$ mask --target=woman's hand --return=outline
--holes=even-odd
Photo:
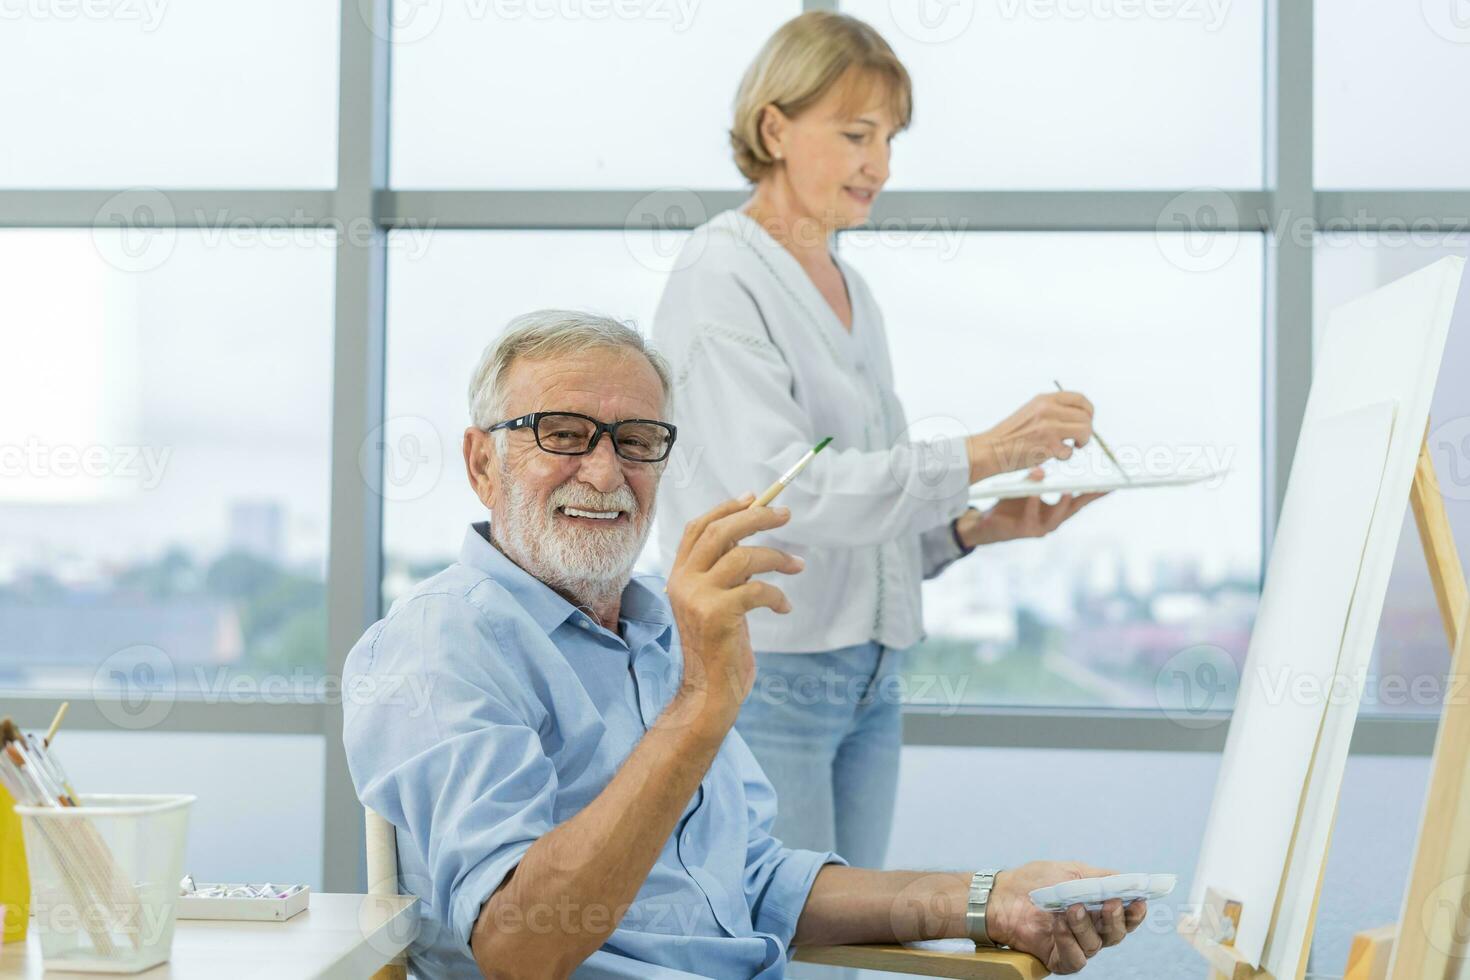
[[[981,545],[1016,539],[1041,537],[1049,534],[1084,507],[1108,493],[1101,492],[1076,495],[1063,494],[1056,504],[1044,504],[1039,496],[1005,499],[986,511],[968,510],[957,519],[956,531],[965,548],[972,549]],[[1039,467],[1027,475],[1036,481],[1043,477]]]
[[[1037,908],[1028,897],[1032,890],[1065,881],[1103,876],[1111,872],[1076,862],[1039,861],[1000,872],[996,877],[987,912],[987,931],[993,941],[1036,956],[1052,973],[1069,974],[1081,970],[1101,949],[1118,944],[1141,924],[1147,915],[1147,902],[1139,900],[1124,906],[1121,900],[1112,899],[1095,912],[1078,903],[1061,912],[1050,912]]]
[[[968,443],[971,483],[1002,473],[1037,466],[1053,458],[1065,460],[1092,438],[1093,405],[1081,393],[1064,391],[1037,395],[994,428],[970,437]]]

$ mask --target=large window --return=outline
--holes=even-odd
[[[1464,93],[1470,89],[1470,12],[1460,0],[1384,3],[1377,0],[1335,0],[1316,4],[1315,167],[1319,187],[1464,188],[1470,178],[1465,162],[1470,153],[1470,127],[1465,126]]]
[[[844,0],[841,8],[876,25],[895,49],[913,76],[915,95],[914,127],[894,144],[892,188],[1065,188],[1256,187],[1262,183],[1262,1],[1256,0],[1217,4],[1169,2],[1142,4],[1003,0],[999,2],[893,2],[889,0]]]
[[[748,60],[775,28],[801,10],[797,0],[689,3],[658,0],[587,3],[530,0],[524,3],[452,2],[405,5],[394,24],[392,184],[399,187],[476,188],[649,188],[662,186],[737,187],[741,177],[729,161],[727,139],[734,88]]]
[[[235,674],[293,676],[302,684],[324,668],[328,499],[333,238],[329,233],[165,232],[27,230],[0,232],[0,321],[6,322],[6,355],[0,359],[0,619],[0,687],[91,691],[100,696],[178,690],[221,693]]]
[[[338,21],[338,3],[291,0],[110,0],[73,2],[6,2],[0,16],[0,187],[330,187],[335,183]]]
[[[1259,583],[1261,527],[1261,237],[1250,234],[1217,244],[1223,261],[1207,272],[1171,263],[1172,244],[1151,234],[958,234],[877,232],[844,235],[842,253],[861,270],[884,305],[898,388],[916,435],[933,425],[981,432],[1059,379],[1095,402],[1097,427],[1136,472],[1229,469],[1225,478],[1186,488],[1120,492],[1097,502],[1050,537],[985,547],[924,586],[926,640],[908,659],[913,692],[929,691],[933,699],[1012,704],[1176,707],[1198,692],[1173,683],[1174,673],[1207,662],[1243,664]],[[1225,708],[1231,688],[1214,704]]]
[[[648,325],[673,255],[690,227],[742,198],[726,132],[739,77],[773,29],[800,10],[841,8],[878,26],[915,79],[915,123],[897,140],[880,227],[841,236],[840,249],[870,281],[887,316],[899,388],[916,430],[954,418],[981,429],[1057,379],[1092,396],[1101,430],[1122,448],[1195,454],[1230,468],[1219,485],[1113,495],[1046,540],[989,547],[925,587],[927,638],[907,666],[940,681],[940,712],[910,684],[913,738],[979,744],[987,715],[1005,715],[1007,744],[1049,745],[1059,716],[1105,717],[1141,749],[1199,748],[1224,726],[1198,733],[1199,714],[1229,706],[1310,374],[1312,315],[1466,244],[1470,194],[1460,96],[1470,81],[1466,19],[1450,0],[1113,3],[943,0],[631,0],[620,2],[407,0],[0,3],[0,432],[0,683],[10,712],[44,726],[59,691],[73,697],[73,776],[88,789],[195,789],[201,796],[191,866],[205,874],[295,876],[343,892],[359,887],[361,815],[344,770],[332,682],[348,649],[396,595],[455,557],[466,524],[482,515],[459,461],[469,370],[509,317],[543,305],[599,309]],[[1408,524],[1375,661],[1381,673],[1442,683],[1444,640]],[[1119,813],[1169,783],[1169,820],[1196,827],[1208,801],[1209,757],[1189,754],[1112,781]],[[1469,412],[1442,383],[1430,442],[1465,555]],[[201,776],[199,732],[213,738],[229,771],[271,754],[293,758],[266,806]],[[1434,711],[1438,698],[1382,692],[1358,732],[1429,732],[1428,724],[1370,715]],[[928,866],[1007,856],[941,850],[902,818],[894,858]],[[1112,772],[1081,738],[1060,757],[1020,756],[1019,779],[1042,763]],[[1388,221],[1436,235],[1404,247],[1357,233]],[[278,872],[250,859],[268,838],[304,842]],[[904,790],[929,817],[958,820],[975,809]],[[1376,924],[1395,910],[1366,906],[1320,931]],[[1115,857],[1191,862],[1190,846]],[[1445,377],[1470,365],[1463,343],[1450,351]],[[919,787],[945,783],[950,769],[921,769]],[[1396,871],[1372,871],[1390,895]]]

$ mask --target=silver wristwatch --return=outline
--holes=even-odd
[[[995,947],[999,945],[990,938],[987,923],[988,904],[996,877],[1001,869],[989,869],[975,873],[970,885],[966,917],[969,936],[979,947]]]

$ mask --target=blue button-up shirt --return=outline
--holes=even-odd
[[[633,579],[622,594],[620,636],[606,629],[497,551],[483,522],[468,529],[459,560],[400,599],[352,648],[344,672],[344,738],[349,769],[360,798],[397,828],[401,891],[419,896],[422,928],[409,953],[415,972],[424,977],[478,977],[468,943],[482,905],[540,836],[579,813],[607,784],[679,687],[683,656],[660,578]],[[821,865],[842,860],[833,854],[787,849],[769,833],[776,809],[775,793],[737,731],[730,732],[611,938],[577,971],[577,977],[782,977],[794,928]],[[575,928],[601,910],[550,909],[524,927]]]

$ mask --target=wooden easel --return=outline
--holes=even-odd
[[[1425,923],[1410,918],[1403,929],[1388,925],[1356,935],[1343,980],[1454,980],[1459,960],[1470,953],[1463,945],[1470,890],[1470,732],[1470,697],[1449,698],[1443,709],[1434,752],[1425,807],[1404,908],[1406,917],[1420,916],[1426,908],[1436,912]],[[1464,628],[1470,617],[1470,594],[1454,541],[1426,438],[1418,458],[1409,498],[1452,654],[1449,677],[1470,676],[1470,637]],[[1212,980],[1285,980],[1255,966],[1232,947],[1243,908],[1233,897],[1208,888],[1199,916],[1183,917],[1177,930],[1208,963]],[[1313,935],[1309,924],[1297,979],[1304,976]],[[1313,922],[1320,903],[1324,860],[1311,910]],[[1279,907],[1271,913],[1274,925]]]

